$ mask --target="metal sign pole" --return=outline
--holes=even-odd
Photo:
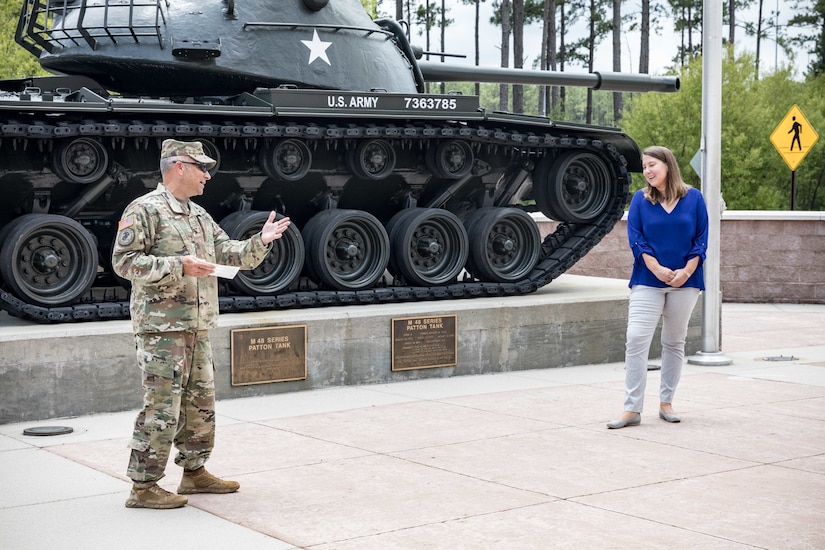
[[[709,224],[708,250],[704,264],[705,290],[703,294],[702,337],[702,351],[687,359],[690,364],[713,366],[729,365],[733,362],[720,351],[721,292],[720,283],[720,239],[722,203],[721,198],[721,146],[722,90],[722,1],[712,0],[703,3],[703,56],[702,111],[702,190],[708,210]]]
[[[795,201],[796,189],[796,171],[792,169],[791,174],[791,179],[790,202],[790,210],[793,211],[795,210],[795,206],[796,200]]]

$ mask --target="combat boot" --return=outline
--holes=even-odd
[[[180,494],[211,493],[221,494],[234,492],[238,490],[240,485],[239,482],[223,480],[214,476],[201,467],[199,469],[191,471],[184,470],[180,485],[177,491]]]
[[[155,483],[148,487],[144,488],[133,486],[129,497],[126,502],[126,507],[133,508],[167,509],[178,508],[186,505],[188,501],[187,497],[180,496],[169,492],[161,488]]]

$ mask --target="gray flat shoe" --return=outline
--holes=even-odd
[[[677,414],[673,413],[664,413],[660,408],[659,413],[659,417],[667,422],[673,423],[677,423],[681,421],[681,418]]]
[[[606,424],[609,429],[618,429],[623,428],[627,426],[635,426],[639,425],[641,421],[641,417],[640,413],[635,413],[635,415],[629,419],[624,419],[614,420]]]

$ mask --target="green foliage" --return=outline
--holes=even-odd
[[[680,75],[681,85],[680,92],[673,94],[650,93],[634,94],[626,98],[622,127],[642,148],[655,144],[666,146],[672,150],[679,161],[682,168],[683,176],[688,183],[694,184],[698,183],[698,178],[692,177],[687,164],[699,147],[701,128],[701,76],[700,72],[701,66],[694,63],[686,67]]]
[[[419,5],[415,12],[414,19],[414,23],[419,26],[419,36],[425,32],[429,33],[434,29],[441,29],[442,25],[442,15],[444,16],[443,25],[446,30],[455,20],[445,17],[450,9],[446,9],[442,12],[442,8],[435,2],[428,2],[428,5]]]
[[[524,7],[525,25],[535,22],[541,22],[543,18],[543,0],[525,0]],[[501,26],[501,3],[496,0],[492,2],[493,13],[489,20],[497,26]],[[463,3],[474,3],[474,0],[462,0]],[[512,17],[512,2],[510,12]]]
[[[817,130],[820,137],[817,143],[813,146],[797,169],[797,180],[796,209],[801,210],[825,210],[825,73],[815,77],[810,75],[807,81],[799,85],[798,94],[800,98],[797,103],[813,129]],[[774,97],[785,97],[778,95]]]
[[[379,0],[361,0],[362,5],[366,11],[372,18],[376,18],[378,15]]]
[[[770,135],[794,104],[798,105],[814,128],[825,129],[825,76],[802,83],[794,81],[790,66],[758,80],[754,70],[754,57],[745,54],[736,60],[730,50],[723,62],[722,111],[722,147],[721,190],[728,208],[739,210],[784,210],[790,208],[790,170],[770,141]],[[699,177],[688,164],[701,145],[702,61],[697,57],[680,72],[681,92],[674,94],[636,94],[627,102],[622,124],[624,129],[642,148],[655,144],[668,146],[678,158],[684,179],[695,187],[701,187]],[[818,142],[797,169],[797,210],[820,210],[825,208],[825,193],[821,176],[825,171],[825,157],[822,153],[823,143]],[[641,178],[634,178],[635,189],[641,187]]]
[[[0,42],[0,79],[11,79],[37,75],[43,75],[47,74],[40,66],[36,58],[14,41],[16,29],[21,7],[21,2],[0,2]]]
[[[796,0],[793,8],[800,12],[789,20],[788,26],[799,29],[800,33],[790,40],[803,47],[809,47],[808,53],[813,54],[808,69],[813,76],[825,75],[825,0]]]

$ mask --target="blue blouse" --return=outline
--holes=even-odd
[[[646,253],[656,258],[660,264],[671,269],[679,269],[684,267],[690,258],[699,257],[699,265],[682,287],[692,287],[704,290],[703,264],[706,256],[708,233],[708,214],[702,193],[691,186],[685,196],[679,200],[672,212],[668,214],[661,204],[651,204],[644,196],[642,189],[633,194],[628,214],[627,229],[629,244],[634,256],[634,263],[629,285],[631,287],[638,284],[665,289],[668,285],[657,278],[647,267],[641,255]]]

